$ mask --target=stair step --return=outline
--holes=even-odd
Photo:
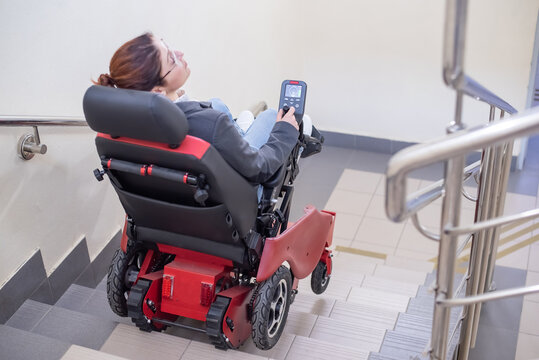
[[[37,359],[44,360],[58,360],[67,351],[70,345],[66,342],[50,338],[37,334],[4,325],[0,325],[0,359],[19,360]]]
[[[329,317],[334,319],[372,326],[374,328],[389,329],[393,329],[394,326],[400,312],[398,312],[363,304],[358,304],[347,302],[337,301]]]
[[[46,304],[38,302],[31,300],[26,300],[19,308],[11,317],[6,323],[6,325],[15,328],[22,330],[29,331],[33,329],[52,307],[51,305]]]
[[[367,360],[369,353],[368,351],[359,350],[356,346],[345,346],[341,345],[337,346],[332,342],[324,341],[317,339],[296,336],[290,348],[286,357],[286,360],[302,360],[306,359],[319,360],[335,359],[344,360]]]
[[[50,310],[37,324],[31,332],[49,337],[96,350],[100,348],[117,325],[117,323],[90,315],[66,309],[59,307],[53,306]]]
[[[375,269],[380,260],[349,253],[341,252],[337,252],[333,259],[332,266],[338,271],[345,271],[357,274],[366,274],[370,275],[374,274]]]
[[[181,338],[164,333],[154,332],[149,333],[141,331],[133,325],[118,324],[117,326],[100,349],[102,352],[134,360],[160,359],[165,360],[179,359],[185,351],[191,340]]]
[[[411,297],[417,296],[419,285],[389,279],[376,276],[366,275],[362,285],[362,287],[384,291],[390,293],[399,294]]]
[[[405,269],[412,270],[429,273],[433,271],[434,267],[434,262],[429,262],[412,259],[394,255],[387,255],[386,259],[385,264],[389,266]]]
[[[432,319],[427,317],[411,314],[405,313],[401,313],[398,318],[394,330],[402,332],[407,331],[411,331],[422,332],[426,333],[426,336],[430,336],[432,327]]]
[[[287,333],[283,333],[277,343],[272,349],[268,350],[262,350],[257,348],[253,342],[251,337],[248,338],[244,344],[240,347],[239,351],[272,359],[277,360],[285,360],[290,349],[292,345],[296,338],[304,338],[293,334]]]
[[[316,315],[329,316],[337,300],[328,297],[324,297],[310,293],[298,292],[295,298],[294,302],[289,309],[298,309],[303,312],[310,313]]]
[[[367,325],[359,324],[352,322],[323,317],[318,317],[313,329],[309,337],[320,340],[334,343],[335,344],[353,347],[366,352],[379,350],[384,338],[385,329],[377,329]]]
[[[384,340],[384,342],[379,352],[383,354],[395,357],[401,359],[407,359],[411,357],[418,356],[425,350],[429,342],[429,338],[426,338],[413,333],[402,333],[394,331],[388,331]]]
[[[347,302],[363,304],[400,312],[405,312],[408,306],[410,297],[398,294],[392,294],[374,289],[353,287],[348,297]]]
[[[213,345],[192,341],[189,345],[186,350],[181,357],[182,360],[198,360],[202,359],[207,360],[264,360],[269,358],[266,356],[261,356],[248,353],[236,350],[229,350],[225,351],[216,349]],[[154,357],[150,358],[153,359]]]
[[[368,360],[403,360],[392,356],[387,355],[378,353],[373,353],[371,352],[368,358]]]
[[[426,272],[404,269],[396,267],[378,264],[374,272],[374,275],[382,278],[386,278],[390,279],[419,285],[424,284],[427,274]]]
[[[90,349],[76,345],[72,345],[61,359],[64,360],[129,360],[126,358],[113,355],[102,352],[96,350]]]
[[[74,284],[72,284],[60,298],[56,303],[55,306],[58,306],[67,309],[80,312],[85,306],[93,294],[95,290],[90,288]]]
[[[337,277],[332,277],[329,284],[326,290],[323,294],[317,296],[321,297],[326,298],[346,300],[352,288],[351,284],[345,281],[340,281]],[[299,281],[298,289],[299,293],[303,293],[311,295],[315,295],[314,294],[311,289],[310,282],[305,279]]]

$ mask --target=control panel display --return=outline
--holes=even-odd
[[[286,85],[285,94],[286,97],[290,97],[299,98],[301,97],[301,93],[302,87],[299,85]]]

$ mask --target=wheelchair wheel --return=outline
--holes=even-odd
[[[278,341],[283,331],[286,322],[290,304],[292,278],[289,270],[286,266],[281,266],[272,276],[261,284],[254,305],[252,315],[252,337],[255,344],[259,349],[266,350],[271,349]]]
[[[135,281],[145,256],[146,250],[139,246],[135,246],[130,239],[127,248],[127,252],[124,253],[121,249],[117,250],[110,265],[107,278],[107,295],[109,304],[113,312],[119,316],[126,317],[128,313],[127,308],[127,298],[132,285]]]
[[[322,294],[326,289],[329,283],[330,277],[327,273],[327,265],[320,261],[314,270],[311,275],[311,287],[312,291],[316,294]]]

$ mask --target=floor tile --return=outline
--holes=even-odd
[[[293,334],[282,333],[280,338],[276,345],[272,349],[268,350],[262,350],[257,348],[252,339],[251,336],[238,350],[242,352],[260,356],[266,358],[278,360],[284,360],[286,357],[292,344],[297,336]]]
[[[365,217],[381,219],[387,220],[388,219],[385,211],[385,197],[381,195],[374,195],[369,205],[365,214]]]
[[[403,281],[388,279],[383,277],[375,276],[365,276],[362,287],[384,291],[392,293],[399,294],[411,297],[415,297],[417,295],[419,284],[415,284]]]
[[[34,328],[31,332],[74,344],[94,349],[99,349],[105,342],[118,323],[101,319],[85,314],[57,307],[53,307],[45,316]]]
[[[539,272],[529,271],[527,272],[526,285],[526,286],[539,285]],[[535,293],[537,294],[527,295],[525,298],[525,300],[539,303],[539,293]]]
[[[333,257],[333,266],[336,271],[344,271],[349,272],[360,275],[363,274],[373,274],[375,268],[378,261],[375,259],[353,254],[341,252]]]
[[[435,268],[433,262],[412,260],[408,258],[394,255],[388,255],[385,264],[390,266],[419,271],[426,272],[430,272]]]
[[[523,305],[520,326],[520,331],[532,335],[539,335],[539,303],[532,302],[530,301],[524,300]]]
[[[344,190],[349,191],[359,192],[371,194],[375,192],[380,182],[382,181],[383,175],[379,173],[368,172],[349,169],[345,169],[342,174],[336,186],[336,189]]]
[[[395,256],[406,258],[413,260],[418,260],[424,262],[429,262],[433,257],[437,257],[437,252],[426,253],[412,250],[404,249],[399,247],[395,251]],[[434,262],[432,262],[432,263],[434,267]]]
[[[234,350],[230,350],[224,351],[215,349],[214,345],[191,341],[186,350],[180,360],[197,360],[201,359],[210,360],[257,360],[268,359],[268,356],[261,356],[255,355],[240,351]]]
[[[93,293],[94,289],[74,284],[72,284],[54,305],[58,306],[75,311],[80,311],[83,309]]]
[[[331,342],[335,344],[353,347],[362,351],[378,351],[383,340],[385,329],[374,329],[370,326],[366,326],[350,322],[327,318],[323,317],[319,317],[310,336],[311,338]]]
[[[387,246],[396,248],[405,225],[402,223],[394,223],[388,220],[369,218],[365,217],[359,227],[354,239],[355,241],[368,242],[379,245]]]
[[[22,330],[31,331],[37,324],[46,314],[53,306],[30,300],[26,300],[16,312],[12,316],[6,323],[8,326]]]
[[[412,178],[408,178],[407,181],[407,194],[410,194],[420,189],[421,180]],[[384,176],[382,180],[379,184],[375,192],[375,195],[385,196],[386,182],[386,177]]]
[[[527,264],[530,256],[530,246],[525,246],[525,247],[510,253],[500,258],[498,257],[496,261],[496,265],[504,266],[509,267],[520,269],[527,270],[528,266]],[[501,246],[498,250],[498,255],[505,248]]]
[[[372,252],[384,255],[389,255],[393,254],[395,250],[395,246],[387,246],[364,241],[354,240],[350,245],[351,248],[369,252]],[[379,259],[372,257],[376,263],[385,263],[384,259]]]
[[[365,213],[367,208],[372,197],[372,194],[359,193],[350,191],[335,189],[331,195],[325,207],[327,209],[337,212],[337,216],[341,213],[354,214],[352,215],[363,216]]]
[[[126,358],[113,355],[79,346],[73,344],[64,355],[61,360],[117,360],[128,359]]]
[[[347,214],[343,213],[337,213],[335,221],[334,233],[333,235],[337,238],[353,240],[362,219],[362,217],[358,215]]]
[[[505,201],[504,214],[516,214],[523,211],[530,210],[535,208],[536,198],[535,196],[524,195],[515,193],[507,193]]]
[[[132,325],[119,324],[101,348],[101,351],[111,354],[128,358],[134,360],[144,360],[157,358],[165,360],[175,360],[180,358],[185,351],[190,342],[190,340],[162,333],[154,332],[149,333],[140,331],[138,328]]]
[[[341,301],[340,300],[336,302],[329,318],[366,325],[379,329],[389,329],[394,327],[399,312],[368,305]]]
[[[537,244],[533,244],[530,248],[529,260],[528,265],[528,270],[532,271],[539,272],[539,245]]]
[[[369,351],[363,351],[359,350],[355,347],[335,346],[335,343],[324,341],[320,339],[315,339],[297,336],[295,339],[287,355],[286,360],[303,360],[307,358],[309,359],[318,360],[337,359],[342,360],[367,360],[369,355]]]
[[[426,273],[424,272],[417,271],[405,269],[384,265],[377,265],[376,270],[375,268],[374,276],[393,280],[416,284],[420,285],[424,283],[426,278]]]
[[[420,253],[425,253],[430,255],[430,257],[437,255],[438,251],[438,242],[429,239],[422,235],[414,226],[411,222],[408,222],[405,227],[398,244],[398,249],[402,249],[411,250]],[[399,255],[397,251],[394,255]]]
[[[334,299],[339,299],[346,300],[350,293],[352,286],[345,281],[338,281],[338,277],[334,278],[331,278],[330,282],[325,292],[320,296],[329,298]],[[299,292],[311,295],[315,294],[311,291],[310,281],[300,281],[298,288]]]
[[[0,359],[19,360],[37,359],[42,360],[58,360],[67,351],[70,345],[66,341],[59,340],[17,329],[4,325],[0,325]]]
[[[347,302],[370,305],[393,311],[405,312],[410,298],[406,296],[397,294],[392,294],[387,292],[364,288],[353,287],[348,298]]]
[[[515,360],[524,360],[539,359],[539,336],[531,335],[524,333],[519,333],[516,353]]]
[[[344,247],[350,247],[353,241],[352,239],[348,239],[336,237],[334,236],[332,240],[332,247],[333,249],[337,247],[337,246]]]

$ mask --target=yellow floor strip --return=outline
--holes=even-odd
[[[355,254],[370,257],[386,260],[387,256],[386,254],[370,251],[355,248],[340,246],[336,246],[336,251],[338,251]]]
[[[525,247],[526,246],[530,245],[539,240],[539,235],[536,235],[526,240],[516,244],[501,251],[497,253],[497,259],[499,259]]]

